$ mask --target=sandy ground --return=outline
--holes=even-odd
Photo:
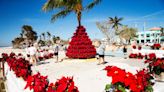
[[[123,69],[127,69],[125,70],[134,73],[136,73],[136,70],[139,70],[145,67],[145,66],[142,60],[130,59],[125,59],[121,57],[112,57],[106,56],[104,61],[108,62],[104,65],[97,65],[97,61],[95,58],[91,59],[82,59],[84,60],[78,59],[70,59],[64,60],[64,61],[59,63],[55,63],[55,58],[44,61],[39,62],[39,65],[32,68],[34,74],[39,71],[42,75],[48,75],[48,78],[50,82],[54,82],[54,84],[56,80],[61,78],[63,76],[73,76],[74,78],[75,84],[79,89],[80,92],[103,92],[106,84],[111,82],[111,78],[107,77],[106,75],[106,71],[102,70],[106,67],[105,66],[111,65],[115,65]],[[24,50],[8,48],[0,48],[0,53],[4,52],[7,53],[13,52],[18,53],[24,53]],[[164,82],[156,82],[156,84],[154,86],[154,92],[164,92],[164,90],[163,85],[164,87]],[[64,52],[61,51],[59,54],[59,59],[63,58],[65,56]]]

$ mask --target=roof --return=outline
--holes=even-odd
[[[149,30],[151,31],[158,31],[162,29],[158,27],[154,27]]]

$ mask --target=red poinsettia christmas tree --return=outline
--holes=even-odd
[[[96,51],[93,45],[92,46],[92,41],[90,39],[87,35],[86,30],[83,26],[79,26],[74,34],[74,36],[72,38],[70,44],[69,42],[69,47],[68,47],[66,55],[70,58],[77,58],[82,59],[91,58],[95,57],[96,53]]]

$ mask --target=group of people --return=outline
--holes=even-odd
[[[39,56],[44,57],[44,56],[50,54],[48,53],[53,53],[56,58],[56,62],[58,62],[58,57],[59,49],[59,45],[58,44],[52,47],[49,47],[49,46],[46,48],[42,48],[40,47],[36,44],[30,44],[25,48],[26,56],[27,60],[29,60],[31,64],[36,65],[38,64],[36,63],[40,60],[39,59],[38,60]]]
[[[59,44],[57,44],[53,46],[49,47],[51,46],[47,46],[47,48],[38,46],[38,44],[29,44],[25,49],[27,60],[29,60],[31,64],[36,65],[37,65],[37,63],[39,60],[39,56],[45,57],[43,56],[46,55],[50,53],[53,53],[56,59],[56,62],[59,62],[59,56],[58,58],[59,54],[59,46],[60,48]],[[95,45],[96,50],[97,54],[96,57],[98,60],[98,65],[104,64],[106,63],[104,58],[105,56],[105,51],[106,47],[105,45],[100,42],[102,41],[97,41]],[[123,58],[126,58],[127,51],[127,47],[124,45],[122,49],[123,52],[125,57]],[[61,59],[62,62],[65,58],[62,58],[64,59]]]

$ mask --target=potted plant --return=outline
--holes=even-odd
[[[153,44],[152,49],[160,50],[158,49],[162,46],[158,43],[154,43],[156,44]]]
[[[151,53],[153,54],[149,54],[149,56],[147,60],[144,62],[148,64],[148,68],[150,73],[154,74],[157,81],[164,81],[164,59],[162,58],[156,58],[155,54]]]

